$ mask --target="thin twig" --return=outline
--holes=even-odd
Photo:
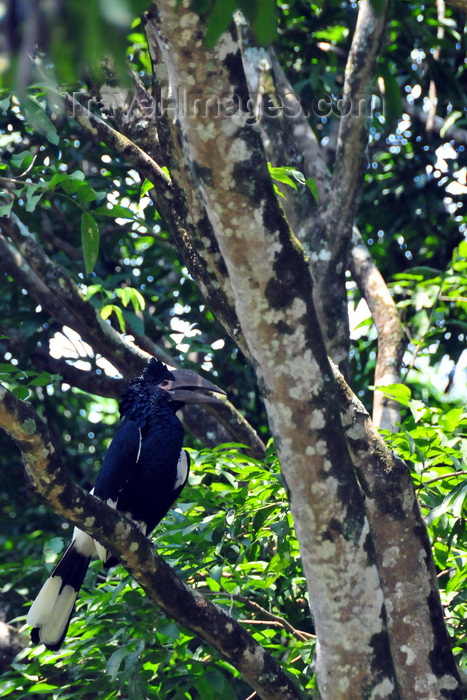
[[[164,193],[168,195],[172,193],[172,183],[171,179],[158,164],[158,163],[126,136],[113,128],[81,104],[74,98],[67,94],[65,97],[67,105],[72,109],[72,115],[80,125],[90,133],[98,137],[111,147],[150,181]]]
[[[418,489],[442,480],[454,477],[461,477],[467,474],[467,471],[458,471],[439,476],[434,478],[420,483],[414,488]]]
[[[241,624],[262,625],[272,627],[284,627],[283,621],[273,620],[266,620],[246,619],[242,618],[237,620]],[[299,641],[304,641],[307,639],[312,639],[317,637],[314,634],[296,630],[294,635],[301,640]]]
[[[305,641],[314,635],[300,631],[295,628],[284,618],[269,611],[257,603],[239,594],[231,594],[226,591],[230,598],[243,604],[250,609],[266,616],[269,622],[272,622],[283,627],[288,632],[301,641]],[[256,621],[256,624],[261,624],[261,621]],[[246,622],[243,620],[239,620],[239,622]],[[255,624],[254,620],[251,624]]]

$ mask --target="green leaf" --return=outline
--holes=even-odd
[[[98,257],[99,249],[99,230],[96,222],[93,216],[88,212],[83,212],[81,218],[81,240],[86,273],[89,275],[93,270]]]
[[[308,178],[305,182],[305,183],[310,190],[314,198],[317,203],[319,198],[318,191],[316,184],[313,178]]]
[[[111,681],[115,681],[121,665],[125,659],[128,653],[128,648],[125,646],[119,648],[114,652],[112,654],[108,660],[106,666],[106,673],[110,676]]]
[[[64,544],[63,539],[59,537],[55,537],[48,541],[44,546],[44,550],[43,550],[45,562],[48,563],[54,563],[57,559],[59,555],[63,552],[63,548]]]
[[[291,168],[283,167],[272,167],[268,162],[268,168],[272,178],[279,182],[286,184],[297,190],[297,186],[295,182],[291,179],[290,175],[292,170]]]
[[[408,407],[411,399],[411,392],[410,388],[405,385],[401,384],[391,384],[393,385],[379,386],[374,387],[379,391],[385,395],[395,399],[397,401],[402,405]]]
[[[55,173],[52,177],[48,182],[47,185],[47,189],[52,190],[59,184],[66,180],[71,176],[66,173]]]
[[[467,258],[467,240],[464,240],[460,242],[457,250],[460,257]]]
[[[125,670],[127,670],[134,666],[139,662],[141,655],[145,648],[145,644],[144,640],[139,640],[134,650],[130,651],[126,656],[125,661]]]
[[[178,626],[174,623],[170,621],[166,622],[157,626],[157,632],[164,636],[174,640],[178,639],[180,636],[180,630]]]
[[[101,317],[105,320],[110,317],[112,313],[115,313],[122,333],[126,332],[125,331],[125,323],[123,313],[121,308],[113,304],[110,304],[103,307],[100,312]]]
[[[11,159],[11,163],[14,167],[22,170],[28,168],[34,160],[34,154],[30,151],[24,151],[13,155]]]
[[[88,181],[84,181],[79,177],[74,177],[70,176],[62,182],[62,187],[67,194],[75,194],[80,202],[83,204],[103,198],[89,185]],[[78,175],[83,173],[73,173],[73,176]]]
[[[132,220],[135,219],[135,212],[128,208],[120,205],[114,205],[110,207],[105,206],[101,206],[93,210],[93,215],[97,215],[106,216],[113,218],[124,218]]]
[[[5,373],[9,374],[18,372],[18,368],[17,366],[10,363],[0,363],[0,373],[5,374]],[[6,335],[2,337],[6,338]]]
[[[46,386],[52,384],[52,375],[49,373],[44,371],[37,375],[37,376],[30,380],[29,384],[35,386]]]
[[[59,145],[59,138],[55,127],[38,102],[35,98],[27,95],[23,95],[20,100],[20,104],[25,114],[28,123],[36,130],[47,138],[49,142],[55,145]]]
[[[17,386],[12,389],[12,393],[18,398],[22,400],[26,400],[29,396],[30,392],[28,388],[24,386],[20,385],[21,386]]]
[[[440,131],[440,138],[444,138],[446,134],[450,127],[454,125],[459,119],[463,117],[463,113],[454,109],[447,118],[444,123]]]
[[[451,513],[458,518],[461,515],[467,495],[467,482],[465,481],[454,489],[453,491],[445,497],[440,505],[432,509],[428,514],[426,518],[427,525],[431,523],[446,513]]]
[[[43,682],[41,682],[28,687],[28,693],[45,693],[50,694],[50,691],[56,690],[58,686]]]
[[[0,216],[9,216],[11,212],[13,205],[13,200],[5,204],[0,206]]]
[[[250,23],[257,42],[263,46],[271,44],[276,39],[277,31],[277,11],[276,0],[238,0],[238,5]]]
[[[285,194],[279,190],[279,188],[273,182],[273,187],[275,194],[281,197],[282,198],[286,199]]]
[[[213,48],[219,38],[228,28],[232,20],[236,8],[236,4],[235,0],[216,0],[216,1],[209,14],[206,25],[205,39],[205,43],[208,48]]]
[[[387,123],[389,127],[398,120],[403,111],[403,107],[400,87],[396,79],[392,73],[390,64],[384,64],[381,68],[381,76],[384,81],[384,112]]]
[[[123,287],[115,290],[117,296],[121,299],[124,306],[128,306],[130,302],[131,302],[135,311],[136,312],[144,310],[145,306],[145,300],[142,294],[137,289],[130,287]]]
[[[140,197],[140,198],[144,197],[145,194],[154,187],[153,183],[149,181],[149,180],[145,178],[141,186]]]
[[[144,332],[145,327],[144,320],[131,311],[124,309],[122,312],[122,316],[124,320],[124,328],[130,326],[133,332],[141,336]]]
[[[41,183],[34,184],[28,185],[23,193],[23,196],[26,202],[26,211],[31,212],[35,210],[37,205],[44,193],[43,187]]]
[[[464,415],[464,407],[458,407],[450,410],[445,414],[440,416],[439,420],[439,424],[449,433],[454,432],[459,426],[461,422]]]

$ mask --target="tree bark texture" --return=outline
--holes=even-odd
[[[292,235],[274,195],[259,134],[241,111],[233,118],[203,120],[202,115],[185,108],[185,97],[194,93],[206,97],[242,98],[247,90],[239,47],[234,37],[225,34],[210,53],[203,44],[203,27],[196,15],[175,2],[159,2],[150,19],[156,31],[159,50],[165,62],[176,105],[185,154],[202,197],[232,284],[236,311],[257,372],[290,495],[319,643],[316,665],[318,681],[322,698],[360,698],[362,687],[370,689],[374,696],[397,697],[396,683],[389,648],[382,591],[374,558],[374,550],[359,490],[341,426],[333,377],[313,304],[311,275],[303,251]]]
[[[391,649],[400,691],[402,698],[462,698],[459,675],[452,656],[450,639],[444,623],[431,547],[408,467],[385,444],[365,409],[336,369],[340,405],[345,433],[355,467],[365,498],[366,511],[375,543],[376,556],[386,604]]]

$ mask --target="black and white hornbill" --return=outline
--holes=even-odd
[[[132,380],[122,394],[119,406],[123,420],[107,451],[93,491],[94,495],[125,514],[138,524],[144,534],[149,535],[166,514],[184,487],[189,474],[189,455],[182,447],[184,431],[176,412],[187,403],[218,402],[216,397],[202,392],[226,393],[191,370],[170,370],[161,362],[152,357],[142,375]],[[107,569],[118,562],[103,547],[80,529],[75,527],[71,543],[39,593],[28,613],[27,622],[32,627],[31,638],[34,643],[43,643],[50,651],[59,649],[65,637],[77,596],[92,557],[98,554]]]

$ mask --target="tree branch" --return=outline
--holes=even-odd
[[[346,66],[343,99],[349,113],[340,120],[332,184],[332,195],[329,209],[326,215],[328,229],[335,231],[334,248],[337,259],[346,254],[352,230],[353,221],[360,195],[365,163],[365,153],[368,141],[370,94],[371,85],[374,79],[376,64],[384,30],[389,2],[385,0],[377,3],[371,0],[362,0],[359,5],[357,22]]]
[[[113,128],[106,122],[82,105],[67,93],[65,99],[72,116],[78,123],[95,137],[107,144],[134,166],[140,173],[154,184],[165,197],[172,197],[172,185],[170,177],[166,174],[154,159],[123,134]]]
[[[384,386],[401,382],[400,370],[406,343],[404,331],[396,305],[380,272],[374,262],[357,228],[354,227],[349,257],[349,264],[352,275],[369,307],[375,324],[378,336],[378,349],[374,380],[376,386]],[[392,431],[400,421],[400,406],[398,402],[386,396],[382,392],[375,390],[373,401],[373,421],[377,427]]]
[[[31,405],[18,399],[0,384],[0,428],[13,438],[21,451],[26,469],[39,493],[45,498],[57,513],[94,537],[117,556],[129,572],[142,587],[150,599],[166,613],[197,634],[212,646],[238,670],[263,700],[300,700],[301,694],[273,658],[241,626],[238,622],[199,594],[192,591],[181,581],[170,566],[158,555],[150,541],[126,518],[77,486],[60,463],[48,429]]]
[[[81,295],[73,280],[65,269],[52,261],[17,217],[0,217],[0,228],[14,243],[16,251],[4,237],[0,235],[0,250],[4,267],[42,306],[54,318],[63,325],[72,325],[82,338],[92,346],[95,351],[108,359],[124,375],[138,375],[147,362],[149,355],[136,347],[104,321],[96,310]]]
[[[159,91],[156,83],[155,98],[148,96],[148,104],[152,107],[145,112],[145,129],[137,129],[135,125],[127,121],[123,127],[132,132],[135,143],[119,132],[109,126],[90,111],[80,105],[76,109],[80,123],[95,139],[97,135],[141,174],[156,185],[148,193],[163,217],[190,273],[209,302],[210,308],[227,333],[231,336],[246,356],[248,351],[235,314],[230,282],[206,213],[204,204],[189,173],[182,144],[176,139],[176,128],[172,120],[173,107],[158,103]],[[147,22],[145,28],[152,59],[154,76],[160,75],[160,66],[156,63],[158,56],[150,26]],[[151,155],[156,152],[162,157],[171,174],[170,187],[161,180],[158,167]],[[148,154],[145,159],[141,154]]]
[[[411,476],[406,464],[386,446],[364,407],[348,386],[340,373],[334,368],[339,391],[339,400],[345,432],[359,480],[365,495],[365,507],[374,539],[376,554],[386,605],[391,645],[401,698],[430,697],[446,697],[461,700],[459,674],[452,655],[450,639],[445,625],[431,548],[425,524],[421,515]]]
[[[16,248],[0,233],[0,254],[3,266],[42,306],[61,325],[72,327],[95,351],[107,359],[126,377],[136,376],[143,370],[150,355],[129,341],[101,319],[97,310],[83,298],[66,270],[52,261],[18,219],[2,217],[0,221],[0,228],[14,241]],[[228,401],[221,407],[197,407],[197,422],[192,421],[188,427],[203,441],[207,433],[202,429],[207,421],[211,421],[212,445],[222,442],[239,442],[250,448],[252,455],[258,458],[264,456],[265,446],[254,429]],[[97,394],[100,386],[107,397],[109,389],[115,397],[119,387],[117,382],[111,387],[98,377],[93,384],[86,372],[78,370],[63,362],[60,368],[73,385]],[[151,343],[155,356],[172,366],[177,367],[177,363]],[[221,432],[216,424],[220,424],[225,429]]]
[[[255,602],[240,594],[230,594],[227,591],[226,594],[232,599],[241,603],[250,610],[260,614],[266,616],[268,621],[276,622],[279,625],[290,634],[301,641],[305,641],[314,635],[302,631],[295,628],[284,618],[274,614]],[[257,623],[258,621],[245,620],[241,622]]]
[[[252,46],[250,33],[244,23],[240,23],[245,68],[250,94],[258,93],[260,81],[259,75],[268,65],[274,79],[262,98],[265,103],[275,97],[281,108],[277,117],[271,119],[259,112],[259,125],[267,157],[275,165],[286,165],[303,171],[305,177],[313,177],[319,192],[320,210],[325,209],[331,193],[331,178],[325,162],[323,152],[284,73],[271,48],[267,53]],[[330,237],[329,248],[332,248],[336,233],[319,227],[320,214],[315,205],[302,189],[287,188],[285,200],[281,200],[281,205],[295,234],[310,255],[310,266],[315,283],[313,293],[318,316],[330,357],[338,364],[345,377],[349,374],[344,359],[348,354],[347,294],[343,280],[336,285],[335,265],[333,258],[321,259],[321,252],[328,245],[322,238],[315,240],[318,231]],[[350,270],[370,308],[378,335],[378,352],[375,373],[375,385],[400,383],[400,367],[404,346],[403,328],[394,302],[356,227],[348,258]],[[400,419],[399,403],[375,391],[373,419],[378,426],[391,430]],[[342,322],[336,323],[336,299],[342,302]],[[273,85],[277,93],[272,93]]]
[[[285,213],[288,223],[309,257],[309,262],[314,282],[313,292],[316,309],[328,352],[345,376],[349,378],[349,343],[347,295],[345,283],[345,269],[342,265],[336,275],[336,264],[331,253],[335,238],[335,232],[326,228],[322,213],[327,208],[330,194],[331,178],[320,146],[300,103],[276,58],[273,49],[265,50],[254,46],[250,32],[245,23],[239,21],[239,31],[242,41],[242,54],[250,95],[258,98],[258,123],[267,159],[275,166],[286,166],[295,168],[303,173],[306,178],[313,178],[318,190],[318,204],[306,185],[298,185],[297,190],[284,186],[283,190],[285,197],[280,203]],[[278,113],[269,119],[267,109],[276,109]]]

